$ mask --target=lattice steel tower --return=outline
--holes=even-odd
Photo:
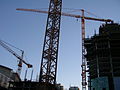
[[[58,50],[59,42],[60,27],[61,15],[62,4],[62,0],[50,0],[48,15],[47,21],[46,30],[44,41],[43,51],[42,55],[41,66],[40,73],[39,82],[43,82],[47,83],[54,84],[56,83],[56,79],[57,65]]]

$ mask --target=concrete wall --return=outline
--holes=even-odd
[[[6,88],[10,85],[9,84],[10,78],[9,78],[4,75],[0,73],[0,86]]]
[[[9,77],[11,76],[12,69],[8,68],[4,66],[0,65],[0,73],[1,73],[6,76]]]
[[[0,65],[0,86],[6,88],[8,88],[9,82],[10,81],[20,81],[20,76],[19,78],[18,74],[13,72],[12,69],[9,68],[4,66]]]

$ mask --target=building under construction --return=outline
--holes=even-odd
[[[89,73],[88,80],[89,80],[88,87],[89,85],[89,90],[119,90],[120,88],[120,84],[119,86],[120,80],[120,25],[115,23],[111,23],[113,24],[105,24],[101,26],[100,26],[99,30],[99,34],[96,34],[90,38],[86,38],[85,41],[85,45],[87,53],[85,56],[87,60],[87,64]]]

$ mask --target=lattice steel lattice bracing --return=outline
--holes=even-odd
[[[85,37],[85,21],[84,14],[84,10],[82,10],[82,15],[81,22],[81,26],[82,32],[81,30],[82,36],[82,90],[86,90],[86,84],[87,86],[86,77],[86,64],[85,51],[84,43]]]
[[[57,63],[58,51],[59,41],[60,25],[61,16],[62,0],[51,0],[50,2],[47,21],[46,30],[44,42],[42,57],[41,66],[39,81],[42,82],[51,83],[49,84],[54,84],[56,83],[56,79]]]

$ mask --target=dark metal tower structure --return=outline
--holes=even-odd
[[[40,73],[39,82],[43,82],[47,83],[54,84],[56,83],[56,79],[57,63],[58,52],[59,40],[60,28],[61,14],[62,4],[62,0],[50,0],[50,3],[49,8],[47,21],[46,30],[44,41],[43,51],[42,56],[41,64]]]

